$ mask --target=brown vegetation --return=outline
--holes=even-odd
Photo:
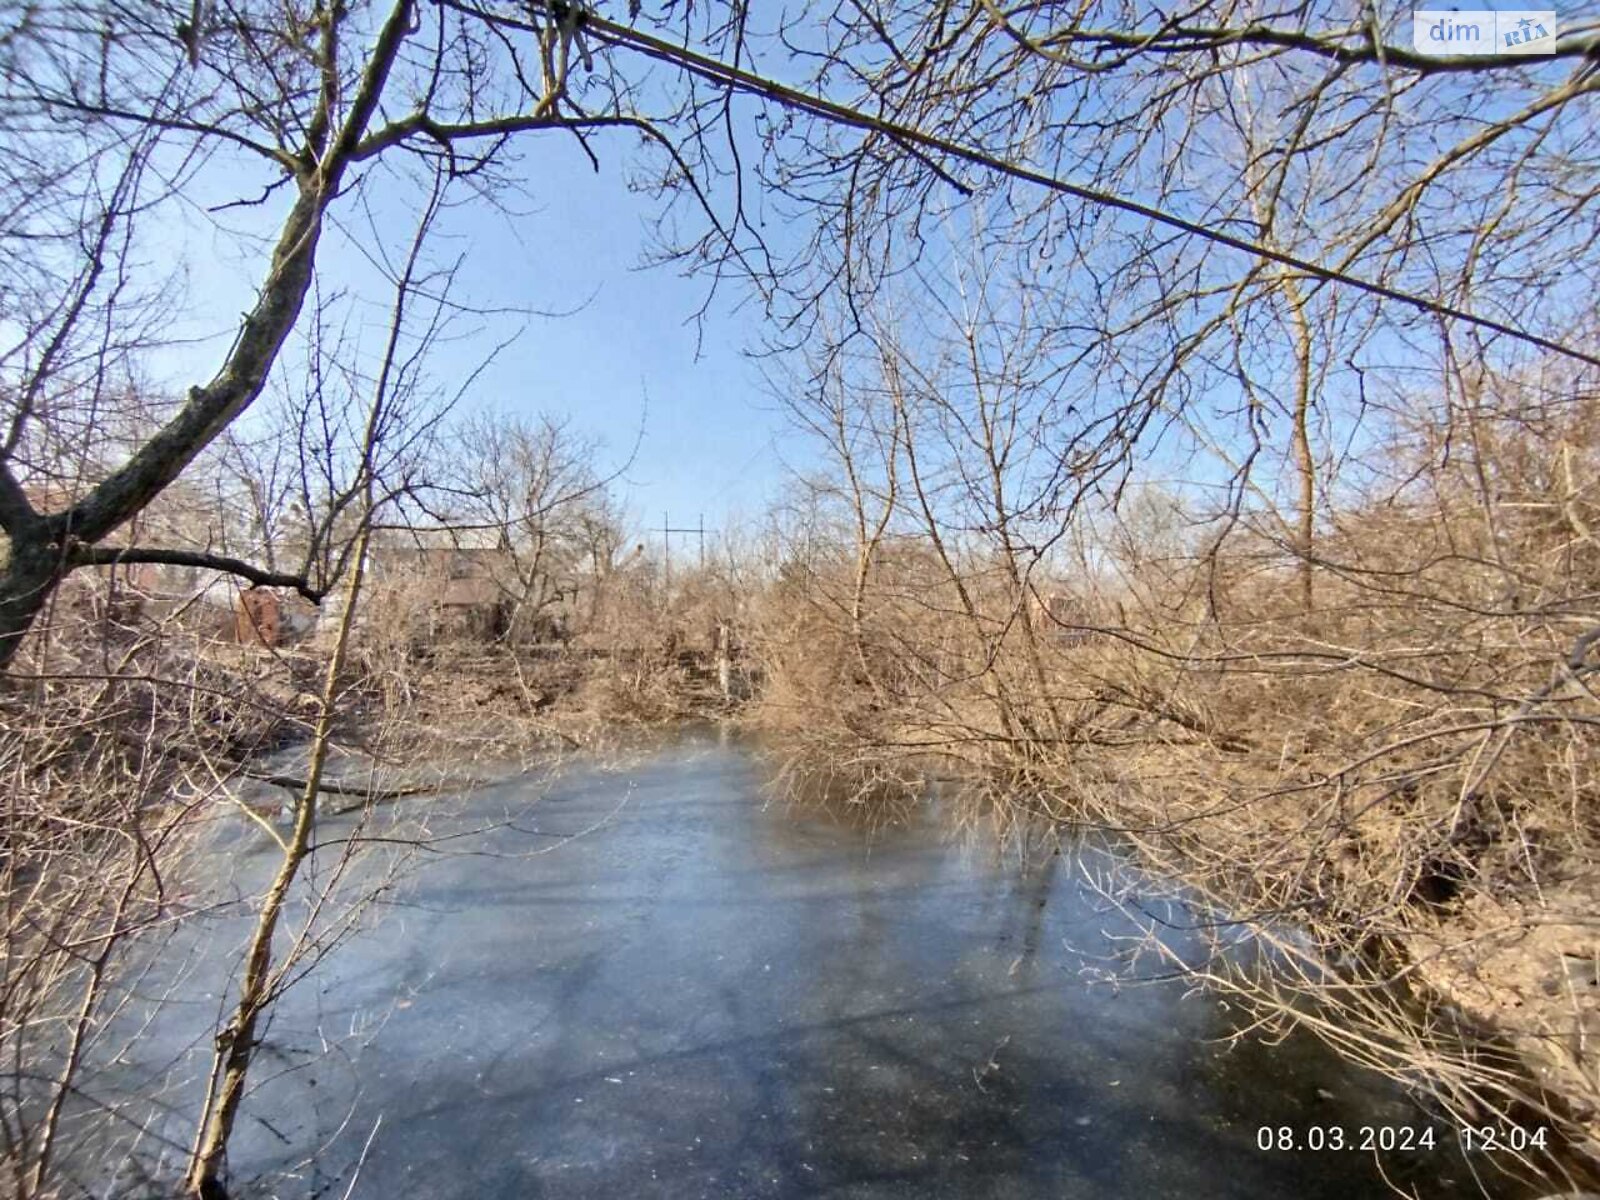
[[[1595,393],[1569,375],[1503,377],[1480,372],[1469,412],[1408,399],[1384,437],[1362,453],[1369,474],[1323,507],[1314,555],[1302,554],[1303,533],[1259,503],[1206,512],[1202,499],[1129,491],[1119,509],[1087,517],[1075,555],[1010,556],[1005,544],[940,546],[941,528],[919,528],[932,506],[898,499],[881,536],[850,549],[848,505],[832,539],[807,535],[762,604],[763,721],[785,732],[794,778],[851,778],[863,803],[951,783],[990,818],[1106,829],[1148,870],[1174,881],[1211,928],[1214,956],[1177,965],[1242,994],[1268,1025],[1301,1021],[1347,1052],[1435,1096],[1466,1121],[1511,1112],[1558,1127],[1564,1164],[1600,1159],[1600,1070],[1594,964],[1600,893],[1594,690],[1600,585],[1600,414]],[[888,502],[890,477],[909,478],[919,429],[902,414],[897,435],[865,443],[901,458],[840,470],[877,479],[861,506]],[[1243,935],[1272,949],[1265,958],[1229,953]],[[1485,1037],[1513,1045],[1525,1061],[1514,1069]],[[1303,603],[1308,570],[1316,603]]]
[[[6,788],[0,1134],[19,1195],[47,1194],[62,1118],[127,947],[181,915],[181,857],[191,829],[280,737],[310,738],[277,887],[256,899],[260,925],[220,1047],[187,1191],[217,1196],[254,1027],[289,974],[272,937],[317,818],[320,765],[340,739],[377,757],[393,721],[483,750],[573,740],[567,719],[647,721],[748,708],[786,750],[788,779],[865,801],[959,790],[996,821],[1101,826],[1217,921],[1214,958],[1182,965],[1472,1114],[1523,1105],[1593,1156],[1596,1119],[1594,726],[1600,583],[1595,316],[1600,31],[1569,27],[1545,55],[1434,59],[1407,48],[1404,12],[1332,2],[1269,14],[1226,0],[1177,16],[1126,3],[866,3],[777,15],[743,6],[549,3],[61,0],[0,13],[3,220],[0,224],[0,781]],[[657,204],[659,254],[760,297],[776,391],[824,456],[767,538],[686,571],[630,544],[594,447],[551,416],[445,420],[479,372],[428,382],[428,349],[465,321],[491,360],[496,316],[448,299],[465,260],[434,260],[427,233],[458,202],[520,222],[546,178],[517,157],[546,134],[572,140],[597,165],[619,136],[643,143],[630,183]],[[256,268],[246,311],[191,381],[146,384],[181,300],[165,237],[194,218]],[[374,301],[324,277],[325,243],[374,265],[390,323],[382,351],[359,344]],[[1237,930],[1272,948],[1273,971],[1253,974],[1226,951]],[[1532,1073],[1457,1036],[1482,1024],[1512,1043]]]

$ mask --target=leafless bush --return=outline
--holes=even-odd
[[[910,457],[933,458],[914,413],[890,408],[898,433],[833,440],[841,470],[825,488],[842,520],[795,533],[793,555],[762,599],[763,721],[780,733],[792,777],[892,796],[961,780],[972,812],[1108,829],[1155,875],[1177,881],[1213,930],[1213,958],[1177,964],[1249,1000],[1266,1023],[1301,1022],[1356,1057],[1436,1096],[1465,1120],[1512,1112],[1557,1128],[1563,1163],[1594,1157],[1600,1089],[1594,984],[1597,838],[1594,643],[1600,639],[1596,392],[1566,370],[1499,375],[1480,365],[1468,396],[1404,397],[1360,458],[1365,471],[1322,505],[1310,555],[1301,529],[1267,502],[1207,506],[1205,491],[1126,490],[1120,507],[1086,508],[1054,555],[1017,554],[1030,522],[991,499],[982,538],[956,535],[953,491],[937,497]],[[882,527],[850,516],[886,506]],[[857,402],[852,420],[872,421],[870,400]],[[1242,937],[1271,951],[1233,954]]]
[[[0,1075],[0,1129],[7,1172],[19,1197],[50,1194],[56,1164],[96,1136],[107,1116],[96,1108],[96,1069],[115,1056],[108,1028],[128,998],[125,975],[189,911],[193,840],[228,797],[222,783],[243,759],[267,750],[294,721],[278,703],[285,689],[260,686],[251,672],[194,654],[196,641],[177,628],[166,637],[145,635],[110,648],[113,663],[81,651],[106,643],[73,637],[76,615],[62,611],[59,628],[41,629],[0,700],[0,787],[5,794],[5,845],[0,867],[5,968],[0,989],[0,1050],[8,1067]],[[44,667],[34,659],[59,635]]]

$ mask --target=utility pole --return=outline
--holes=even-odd
[[[705,563],[705,529],[703,512],[699,516],[697,525],[693,527],[673,527],[670,523],[670,514],[664,509],[661,530],[663,538],[663,563],[666,582],[670,587],[671,569],[671,536],[675,534],[696,536],[698,541],[699,566],[704,571]]]

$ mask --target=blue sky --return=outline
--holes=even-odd
[[[527,193],[512,216],[471,201],[450,212],[434,244],[438,257],[466,256],[454,295],[469,304],[531,309],[550,314],[498,318],[473,335],[436,348],[429,373],[443,382],[473,369],[498,340],[521,330],[474,387],[469,403],[527,413],[569,415],[575,429],[603,441],[608,451],[603,468],[623,465],[643,428],[643,437],[618,489],[638,525],[658,529],[666,510],[675,525],[694,525],[703,512],[708,531],[757,516],[783,486],[784,465],[801,451],[754,365],[742,353],[758,338],[760,312],[736,286],[725,286],[699,331],[692,318],[707,299],[709,283],[669,267],[643,267],[655,204],[627,189],[630,144],[596,142],[602,165],[599,174],[571,140],[546,136],[524,145]],[[266,266],[267,253],[213,227],[195,199],[187,226],[167,228],[156,242],[187,282],[182,316],[170,328],[182,341],[155,356],[157,380],[176,392],[214,372]],[[374,301],[365,336],[381,337],[384,285],[337,230],[321,247],[320,286],[347,286]],[[398,245],[409,237],[417,211],[409,199],[383,215],[385,233]],[[212,176],[198,183],[206,190],[226,184],[226,199],[251,193],[237,179]],[[336,220],[359,235],[360,211],[348,202],[335,207]],[[270,226],[265,214],[248,218],[253,229]],[[383,205],[381,179],[370,192]]]
[[[471,370],[490,346],[520,324],[522,333],[480,380],[472,402],[526,413],[568,415],[576,429],[606,443],[612,467],[627,459],[643,422],[643,438],[620,489],[641,531],[659,527],[665,511],[676,525],[693,526],[702,513],[713,530],[757,515],[785,484],[785,462],[804,467],[810,456],[741,352],[760,338],[760,311],[732,286],[716,301],[701,328],[692,319],[707,297],[707,280],[684,278],[669,268],[637,269],[647,249],[654,202],[628,190],[632,135],[593,141],[602,166],[597,174],[571,137],[557,134],[520,140],[525,190],[514,218],[474,203],[454,211],[439,243],[440,254],[466,253],[457,295],[469,304],[569,311],[569,315],[502,319],[480,336],[441,346],[433,362],[434,376],[445,381]],[[170,349],[158,357],[158,376],[175,392],[210,375],[221,359],[268,261],[264,246],[245,251],[195,218],[184,229],[165,229],[155,244],[181,264],[188,277],[187,310],[173,331],[202,341]],[[335,235],[324,243],[319,276],[325,288],[346,284],[383,303],[384,289],[361,257]],[[375,175],[368,191],[385,212],[385,231],[396,243],[408,237],[415,210],[385,194],[385,180]],[[211,170],[193,191],[231,200],[255,194],[247,173]],[[271,227],[274,208],[270,205],[229,219]],[[1192,481],[1198,468],[1188,461],[1156,461],[1157,469],[1182,469]],[[350,221],[359,215],[349,199],[335,207],[336,220]],[[383,312],[372,311],[371,336],[381,337]],[[1217,402],[1233,405],[1231,390]]]
[[[643,439],[627,478],[627,493],[647,525],[658,524],[663,508],[672,512],[674,524],[691,525],[702,511],[709,524],[722,524],[734,510],[752,516],[781,481],[777,447],[786,429],[754,366],[742,354],[758,334],[759,311],[734,305],[745,297],[732,285],[715,301],[701,331],[692,319],[709,294],[707,280],[687,278],[670,266],[641,269],[652,202],[627,191],[625,171],[626,148],[618,144],[597,175],[573,143],[549,137],[530,146],[528,166],[537,179],[532,197],[542,210],[514,220],[477,211],[460,222],[471,256],[462,291],[476,292],[482,276],[486,298],[561,311],[581,305],[572,315],[530,320],[522,337],[489,371],[480,394],[494,402],[527,410],[570,414],[575,425],[604,438],[617,462],[627,456],[643,420]]]

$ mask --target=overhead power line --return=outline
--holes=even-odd
[[[968,163],[979,168],[1097,205],[1126,212],[1205,240],[1292,268],[1306,275],[1502,335],[1598,367],[1600,356],[1502,321],[1302,258],[1108,191],[1083,185],[1001,159],[982,151],[909,125],[868,114],[828,98],[780,83],[725,62],[589,13],[583,28],[602,42],[651,57],[726,87],[756,95],[839,124],[873,132]],[[523,24],[513,19],[494,18],[508,24]]]

